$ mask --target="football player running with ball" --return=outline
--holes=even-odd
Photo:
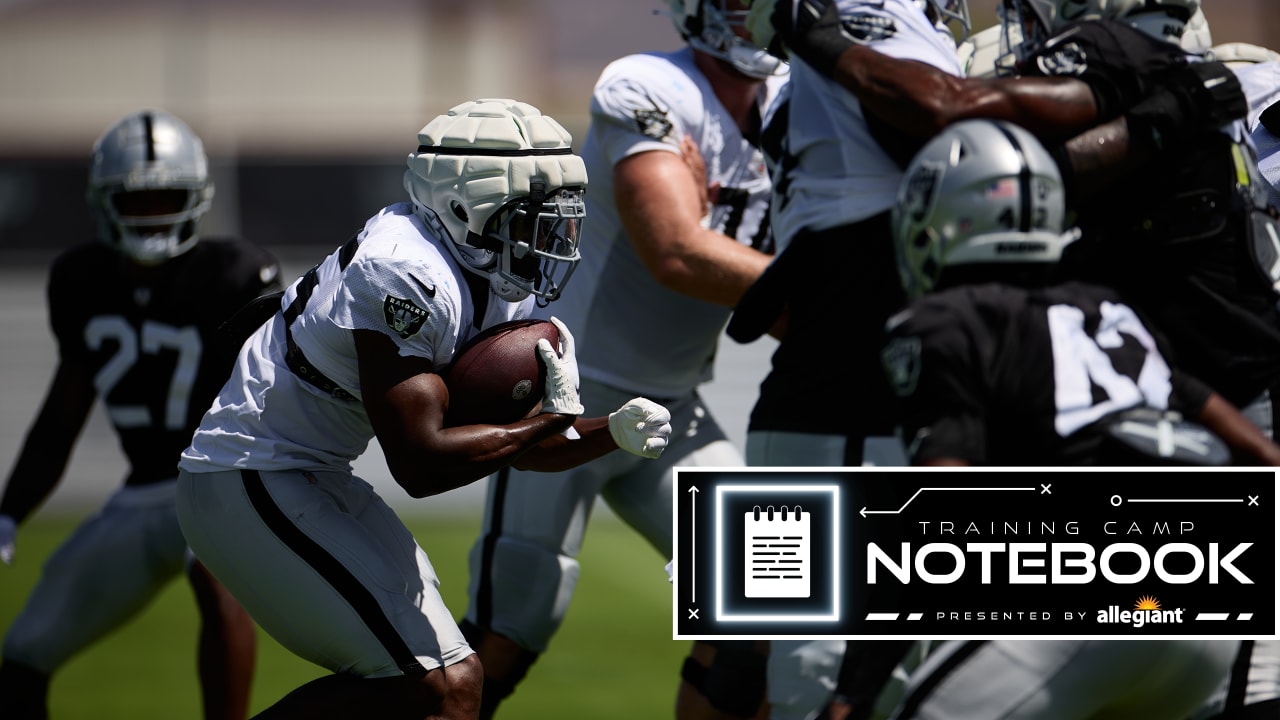
[[[559,321],[560,348],[540,342],[537,353],[546,366],[546,391],[539,413],[512,423],[445,426],[450,394],[440,374],[467,340],[495,324],[528,317],[536,305],[556,300],[580,258],[578,244],[587,174],[562,125],[528,104],[508,99],[483,99],[456,106],[421,129],[404,178],[409,199],[379,210],[358,234],[293,283],[243,347],[232,375],[215,399],[180,462],[177,512],[191,546],[265,630],[292,652],[333,672],[289,693],[258,717],[395,717],[473,719],[480,713],[481,665],[442,600],[435,571],[414,537],[368,483],[352,474],[351,464],[376,436],[395,480],[412,498],[433,496],[478,480],[510,464],[548,472],[566,469],[618,449],[649,458],[660,456],[671,430],[667,409],[643,398],[628,399],[607,416],[582,418],[573,338]]]
[[[253,298],[278,288],[278,262],[264,250],[241,240],[200,237],[199,225],[215,194],[201,140],[178,117],[157,108],[133,112],[112,125],[95,143],[89,176],[88,201],[99,227],[100,241],[75,247],[59,255],[50,272],[48,290],[49,317],[58,347],[58,363],[41,409],[28,433],[0,501],[0,561],[14,562],[15,530],[56,488],[96,398],[100,397],[130,466],[123,483],[100,511],[82,523],[47,561],[35,589],[5,636],[0,674],[0,713],[15,720],[46,717],[50,677],[78,652],[132,619],[184,568],[201,611],[199,669],[205,718],[243,719],[248,711],[257,632],[247,614],[187,549],[175,510],[177,463],[205,409],[227,377],[243,337],[221,331],[222,324]]]
[[[787,66],[744,39],[745,3],[735,0],[671,0],[670,18],[687,45],[675,51],[631,54],[609,63],[597,80],[590,103],[591,123],[582,153],[594,187],[586,200],[591,219],[584,229],[584,258],[571,286],[553,310],[581,341],[582,400],[589,412],[598,412],[637,394],[658,398],[671,410],[678,443],[656,463],[616,454],[552,478],[536,480],[514,470],[502,472],[490,482],[483,530],[471,553],[470,601],[463,626],[481,656],[486,673],[484,717],[491,716],[548,646],[566,615],[581,570],[578,560],[596,498],[602,499],[665,559],[672,558],[672,468],[676,466],[740,466],[743,460],[697,391],[710,378],[720,338],[731,308],[769,262],[773,246],[769,215],[771,185],[761,150],[762,118],[786,81]],[[765,658],[761,642],[695,642],[678,676],[677,719],[752,717],[761,712]]]

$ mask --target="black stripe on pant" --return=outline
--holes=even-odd
[[[378,641],[387,651],[399,669],[408,674],[426,671],[387,617],[375,597],[341,562],[298,528],[278,506],[267,490],[259,473],[255,470],[241,470],[241,477],[250,502],[271,532],[319,574],[348,602]]]

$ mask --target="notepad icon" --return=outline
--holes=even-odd
[[[745,596],[749,598],[809,598],[811,593],[810,514],[797,505],[790,507],[784,505],[777,509],[770,505],[763,509],[757,506],[745,514]]]

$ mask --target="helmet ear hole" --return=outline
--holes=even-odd
[[[468,215],[464,206],[456,200],[450,201],[450,210],[455,217],[463,223],[467,223],[469,220]]]

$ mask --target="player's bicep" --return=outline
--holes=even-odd
[[[687,163],[677,153],[662,151],[649,151],[630,156],[619,162],[613,169],[614,198],[624,229],[640,257],[649,266],[680,253],[684,244],[690,242],[700,227],[703,210],[700,198],[704,197]]]
[[[361,396],[375,433],[389,455],[397,444],[419,442],[422,434],[442,428],[449,401],[448,391],[439,375],[435,374],[429,361],[420,357],[400,355],[396,344],[384,333],[371,330],[353,330],[358,361]]]

